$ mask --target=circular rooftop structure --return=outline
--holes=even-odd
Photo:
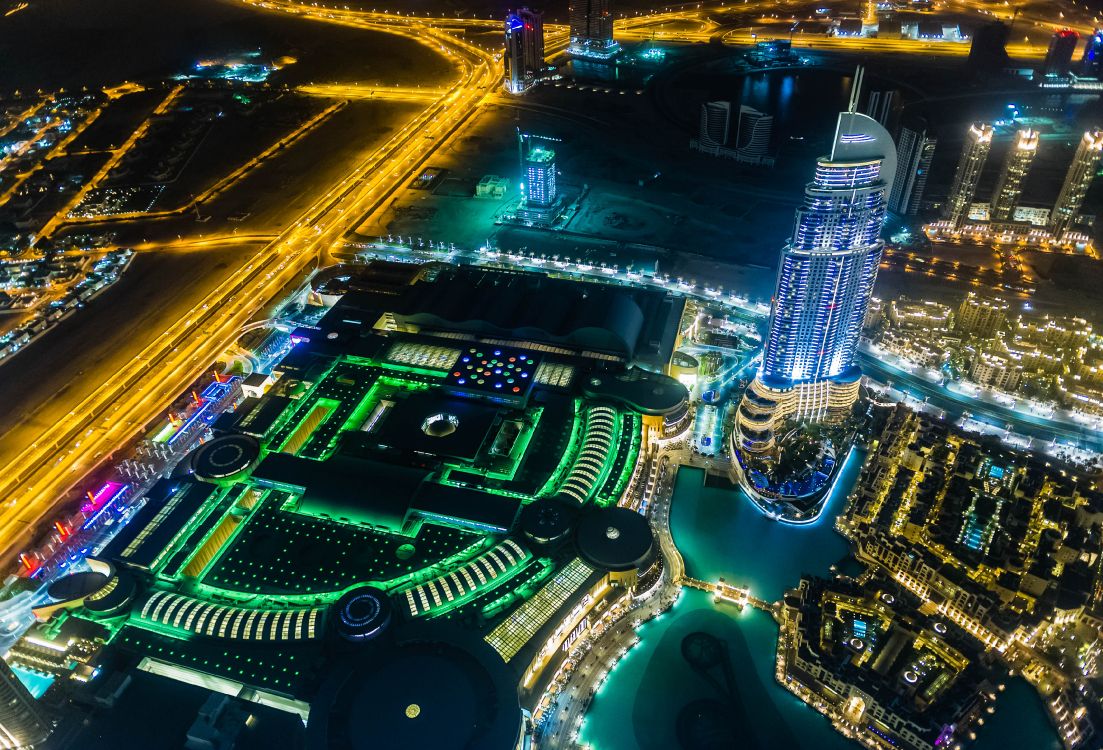
[[[459,419],[456,415],[448,413],[436,413],[427,417],[423,422],[421,426],[421,431],[426,435],[432,437],[445,437],[456,432],[459,427],[460,423]]]
[[[594,566],[613,572],[623,572],[642,567],[653,556],[654,538],[647,520],[640,514],[627,508],[611,507],[592,511],[583,516],[577,525],[576,538],[581,556]]]
[[[698,359],[686,352],[680,350],[674,352],[671,359],[671,364],[675,367],[688,370],[696,370],[700,364]]]
[[[47,593],[51,598],[61,601],[67,601],[86,597],[98,591],[108,584],[111,578],[103,573],[90,571],[76,573],[57,579],[48,586]]]
[[[307,746],[339,750],[407,750],[411,748],[432,748],[436,750],[497,750],[513,746],[519,734],[521,716],[514,683],[506,666],[491,648],[482,642],[464,645],[423,636],[391,645],[383,650],[370,649],[335,666],[312,703],[307,731]]]
[[[81,605],[91,612],[106,615],[119,611],[130,603],[136,591],[136,583],[130,574],[124,571],[107,568],[111,572],[93,571],[79,572],[60,578],[49,585],[46,593],[59,604],[71,606]]]
[[[260,444],[256,439],[245,435],[233,434],[217,437],[201,446],[191,454],[191,468],[197,478],[207,480],[220,480],[249,469],[260,455]]]
[[[597,373],[583,383],[583,394],[594,400],[607,400],[625,405],[634,410],[646,415],[665,415],[673,412],[684,406],[688,398],[688,390],[682,383],[668,376],[643,370],[639,368],[632,368],[619,374]]]
[[[520,528],[526,539],[537,544],[550,544],[566,538],[572,528],[576,513],[562,503],[552,498],[542,498],[524,507],[520,517]]]
[[[342,638],[351,642],[361,642],[373,639],[382,633],[390,624],[392,615],[392,606],[388,597],[381,591],[373,587],[361,587],[349,591],[336,602],[333,608],[333,618],[337,634]]]

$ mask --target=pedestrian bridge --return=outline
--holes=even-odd
[[[679,581],[680,585],[705,591],[714,594],[717,600],[734,604],[740,607],[750,606],[768,613],[776,618],[780,604],[767,602],[751,595],[747,587],[736,586],[726,582],[721,578],[715,582],[709,582],[684,575]]]

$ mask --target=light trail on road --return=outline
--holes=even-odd
[[[428,26],[424,20],[357,12],[324,16],[311,7],[284,3],[264,3],[273,12],[293,12],[312,19],[409,37],[447,57],[462,73],[458,81],[389,140],[357,164],[282,233],[243,263],[243,270],[224,281],[129,362],[60,421],[46,426],[31,444],[3,464],[0,482],[0,532],[6,559],[11,559],[30,532],[90,470],[130,439],[192,383],[236,337],[241,327],[354,227],[411,178],[425,161],[473,114],[499,78],[494,54]]]

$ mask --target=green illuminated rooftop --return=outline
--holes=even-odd
[[[556,151],[539,146],[530,149],[527,154],[526,159],[527,163],[544,164],[549,164],[554,163]]]

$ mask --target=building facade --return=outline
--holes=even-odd
[[[542,14],[527,8],[521,8],[508,14],[505,23],[505,73],[504,86],[509,93],[520,94],[532,87],[542,74],[544,67],[544,39]]]
[[[773,125],[773,117],[746,105],[740,105],[738,127],[734,146],[739,156],[746,159],[760,159],[768,157]]]
[[[1043,65],[1043,75],[1060,77],[1069,75],[1072,65],[1072,59],[1079,40],[1079,34],[1071,29],[1063,29],[1054,33],[1051,39]]]
[[[731,138],[732,104],[724,100],[702,104],[698,137],[690,142],[691,149],[714,156],[732,159],[740,163],[772,167],[775,159],[770,153],[773,124],[773,116],[759,111],[747,105],[740,105],[735,126],[735,136]]]
[[[865,313],[870,301],[883,246],[880,234],[887,207],[887,198],[896,170],[896,152],[889,133],[871,117],[851,111],[840,114],[831,154],[818,160],[814,180],[806,187],[804,205],[797,210],[795,232],[782,253],[762,365],[739,407],[733,448],[752,452],[766,450],[773,446],[773,431],[786,419],[819,420],[847,410],[857,399],[860,376],[855,360]]]
[[[554,205],[558,198],[555,151],[550,145],[553,139],[521,133],[519,137],[520,142],[522,177],[522,200],[525,208],[545,209]]]
[[[699,136],[699,143],[702,150],[726,146],[730,127],[731,111],[731,103],[726,101],[712,101],[702,105],[701,110]]]
[[[959,307],[955,321],[955,328],[961,332],[986,337],[992,336],[1005,325],[1009,308],[1009,304],[1004,299],[983,297],[973,292],[969,292]]]
[[[922,200],[937,143],[937,139],[928,133],[926,121],[922,120],[915,120],[906,123],[901,128],[897,144],[898,158],[897,169],[889,199],[889,210],[900,215],[917,215]]]
[[[869,95],[866,107],[866,114],[875,120],[884,127],[889,128],[891,119],[895,108],[896,91],[892,90],[872,90]]]
[[[52,730],[51,725],[34,698],[7,664],[0,659],[0,747],[18,749],[35,747],[46,741]]]
[[[1096,129],[1084,133],[1065,178],[1062,187],[1050,216],[1050,230],[1054,238],[1058,240],[1075,223],[1088,190],[1098,171],[1103,153],[1103,130]]]
[[[1088,39],[1080,63],[1079,72],[1081,76],[1099,79],[1103,70],[1103,29],[1097,29]]]
[[[613,18],[610,7],[610,0],[570,0],[569,11],[570,40],[568,51],[573,56],[596,59],[609,59],[619,51],[619,46],[613,39]]]
[[[1018,132],[998,177],[991,200],[990,221],[995,222],[1013,221],[1016,208],[1021,197],[1024,182],[1037,152],[1039,141],[1039,131],[1024,129]]]
[[[946,217],[952,230],[957,231],[961,229],[968,217],[969,209],[974,199],[981,174],[991,148],[993,129],[989,124],[975,123],[969,128],[963,150],[954,175],[947,203]]]

